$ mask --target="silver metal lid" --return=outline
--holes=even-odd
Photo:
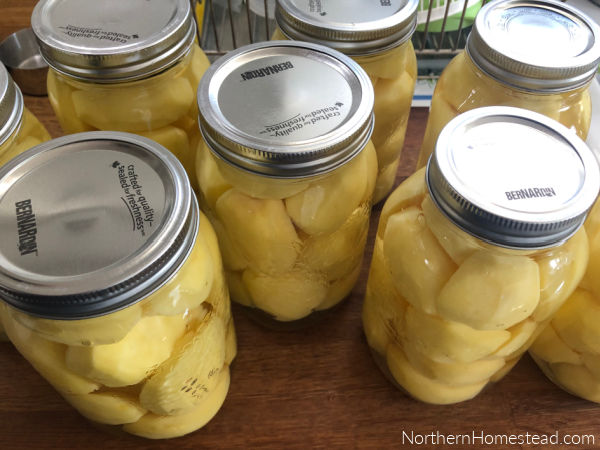
[[[243,47],[220,58],[207,71],[201,81],[198,91],[201,130],[207,143],[215,154],[231,164],[243,169],[266,176],[300,178],[327,172],[343,164],[360,152],[368,142],[372,131],[374,92],[368,76],[353,60],[334,50],[320,45],[294,41],[273,41]]]
[[[0,266],[0,297],[13,306],[33,315],[57,319],[76,319],[102,315],[135,303],[158,288],[170,278],[187,257],[195,240],[198,226],[197,206],[184,169],[173,155],[154,141],[132,134],[116,132],[90,132],[65,136],[40,145],[21,154],[0,169]]]
[[[461,114],[448,123],[439,136],[436,147],[427,167],[427,182],[431,197],[445,215],[459,227],[485,241],[501,246],[515,248],[542,248],[556,245],[568,238],[582,225],[588,211],[597,197],[600,186],[600,170],[592,152],[580,138],[561,124],[540,114],[523,109],[508,107],[484,107]]]
[[[344,53],[356,56],[380,52],[399,45],[408,40],[416,28],[418,0],[277,0],[275,16],[278,25],[284,34],[291,39],[324,44]]]
[[[0,62],[0,146],[17,130],[20,125],[23,114],[24,104],[23,97],[20,90],[13,81],[4,65]]]
[[[34,9],[31,21],[33,30],[39,42],[42,54],[52,68],[73,77],[101,82],[111,82],[143,78],[159,72],[174,64],[187,53],[195,39],[195,24],[188,0],[41,0]]]
[[[600,61],[600,27],[594,21],[572,6],[553,0],[496,0],[485,5],[478,14],[467,42],[466,50],[473,61],[479,68],[497,80],[524,90],[558,92],[574,89],[585,84],[594,76]]]

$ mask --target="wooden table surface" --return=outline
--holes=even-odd
[[[587,443],[579,448],[600,447],[600,407],[567,394],[548,382],[527,355],[500,383],[490,387],[473,400],[452,406],[432,406],[412,400],[394,388],[382,375],[373,362],[361,330],[360,312],[367,276],[375,228],[381,207],[375,207],[364,264],[359,282],[343,306],[313,328],[294,332],[275,332],[263,329],[247,319],[240,310],[234,307],[235,322],[238,335],[238,355],[233,365],[230,392],[219,414],[203,429],[188,436],[170,441],[151,441],[125,435],[114,435],[94,427],[69,406],[28,364],[9,343],[0,343],[0,449],[35,448],[91,448],[118,449],[149,448],[284,448],[337,447],[401,448],[419,444],[423,448],[431,448],[433,432],[439,444],[444,442],[438,435],[475,434],[474,448],[481,447],[481,435],[525,435],[559,433],[559,440],[567,435],[593,434],[596,444]],[[400,182],[413,171],[427,115],[426,109],[412,109],[402,163],[396,181]],[[0,0],[0,40],[20,28],[27,27],[35,0]],[[25,97],[26,105],[47,127],[53,137],[61,136],[61,131],[46,97]],[[489,445],[488,448],[532,448],[536,445]],[[447,445],[448,448],[465,448],[465,445]]]

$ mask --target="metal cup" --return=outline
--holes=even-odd
[[[10,35],[0,43],[0,61],[5,65],[12,77],[24,94],[43,96],[47,94],[46,79],[48,68],[47,64],[41,55],[39,47],[34,34],[30,27],[18,31]]]

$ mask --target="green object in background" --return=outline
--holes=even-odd
[[[445,27],[445,32],[459,30],[460,21],[465,2],[467,1],[467,7],[463,21],[462,28],[470,27],[473,23],[476,16],[482,5],[482,0],[433,0],[433,4],[428,31],[429,32],[442,32],[443,18],[446,10],[447,1],[450,1],[448,16]],[[429,9],[430,0],[420,0],[417,15],[417,31],[424,31]]]

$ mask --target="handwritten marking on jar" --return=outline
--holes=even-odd
[[[154,215],[155,211],[150,204],[148,199],[144,195],[142,185],[134,164],[121,164],[115,161],[111,166],[118,169],[118,179],[124,195],[121,199],[127,207],[132,219],[132,231],[139,231],[142,236],[146,237],[146,226],[152,227],[155,219]]]
[[[37,228],[35,215],[33,212],[31,199],[15,202],[16,211],[17,225],[19,243],[18,248],[21,256],[32,254],[38,254],[37,243]]]
[[[553,197],[557,195],[555,191],[552,187],[548,187],[544,188],[525,188],[517,190],[511,191],[506,191],[505,194],[508,200],[515,200],[535,198],[546,197]]]
[[[246,81],[267,76],[276,74],[282,71],[288,70],[294,68],[293,64],[289,61],[285,61],[285,62],[264,67],[259,69],[247,71],[240,74],[242,79],[242,81]]]

